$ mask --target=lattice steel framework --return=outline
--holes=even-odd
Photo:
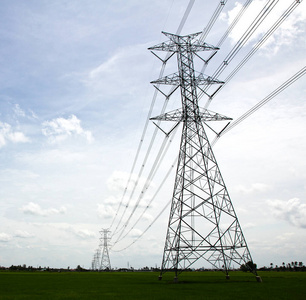
[[[103,246],[101,257],[101,262],[99,270],[111,270],[111,265],[109,256],[108,245],[108,239],[109,241],[108,234],[111,232],[107,229],[102,229],[100,232],[101,235],[100,240],[100,245],[101,249]]]
[[[257,276],[256,270],[226,187],[205,131],[204,124],[208,121],[231,120],[227,117],[204,109],[200,109],[198,105],[198,90],[204,91],[204,88],[211,84],[223,84],[219,80],[200,74],[196,75],[194,68],[194,57],[199,51],[218,50],[218,48],[200,41],[199,36],[202,32],[184,36],[177,35],[163,32],[170,40],[148,49],[155,51],[165,51],[177,54],[178,72],[151,82],[159,89],[159,84],[173,85],[180,88],[182,108],[151,119],[156,120],[182,122],[183,124],[178,163],[163,257],[160,278],[165,271],[170,270],[175,271],[175,281],[180,272],[190,267],[200,259],[204,259],[215,268],[224,270],[228,279],[228,271],[235,267],[244,265]]]
[[[92,270],[99,270],[99,266],[100,267],[99,265],[100,259],[101,250],[99,247],[95,252],[93,257],[92,264]]]

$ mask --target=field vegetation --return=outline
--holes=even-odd
[[[59,272],[37,271],[30,272],[5,270],[0,272],[0,299],[107,299],[305,299],[306,291],[306,272],[282,272],[272,271],[258,272],[264,282],[260,283],[256,282],[254,275],[240,271],[230,272],[230,280],[226,280],[223,272],[188,272],[180,274],[178,284],[173,281],[174,274],[171,272],[164,274],[163,279],[159,281],[157,272]]]

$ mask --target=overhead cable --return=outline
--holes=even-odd
[[[271,100],[281,92],[287,88],[297,80],[306,74],[306,66],[303,67],[303,68],[296,73],[272,92],[266,97],[253,107],[233,122],[228,125],[222,132],[215,137],[211,144],[212,146],[216,143],[219,138],[239,124],[260,108]]]
[[[230,130],[241,122],[281,92],[294,82],[306,73],[305,67],[297,73],[278,88],[261,101],[255,106],[239,118],[224,129],[221,134],[218,135],[212,143],[213,146],[216,142],[222,135]],[[293,10],[302,0],[300,1],[294,1],[288,9],[283,14],[278,20],[261,39],[239,64],[231,74],[227,78],[225,82],[226,83],[233,77],[246,62],[257,50],[272,34],[288,16]],[[230,62],[233,58],[247,41],[257,28],[263,20],[271,11],[274,7],[278,1],[270,1],[269,6],[265,7],[261,12],[261,17],[257,16],[257,17],[252,24],[245,33],[232,50],[227,57]],[[131,246],[142,237],[155,222],[164,211],[171,201],[171,199],[168,203],[153,221],[145,230],[141,235],[128,246],[120,250],[121,251],[126,249]],[[140,221],[141,217],[137,219],[137,220],[130,229],[121,239],[117,239],[117,241],[121,241],[125,237],[126,237],[131,230],[135,228],[136,224]],[[224,64],[225,60],[224,60],[223,64],[216,70],[215,74],[220,74],[228,64]],[[223,43],[229,32],[222,37],[219,43]],[[250,0],[245,3],[245,7],[242,8],[244,13],[245,8],[252,2]],[[242,16],[238,14],[237,21]],[[254,23],[256,19],[260,23]],[[155,194],[152,200],[151,201],[155,198]],[[147,205],[145,212],[148,207]]]
[[[158,164],[158,162],[161,156],[166,145],[166,143],[168,138],[166,135],[157,155],[154,162],[152,167],[143,187],[139,196],[130,214],[127,219],[124,223],[123,227],[115,243],[119,240],[127,226],[128,226],[129,222],[134,214],[139,205],[140,202],[144,196],[146,191],[149,187],[153,178],[152,177],[153,173],[154,175],[155,168]],[[132,199],[135,189],[133,189],[131,196]],[[136,182],[138,183],[139,177],[140,179],[141,173]],[[126,210],[128,207],[128,205],[126,205]]]
[[[268,4],[265,5],[265,6],[256,17],[254,20],[244,33],[226,57],[217,69],[213,74],[212,76],[213,78],[217,78],[220,74],[233,59],[241,49],[247,42],[252,35],[259,26],[269,14],[275,6],[279,0],[270,0]]]
[[[143,131],[139,145],[133,163],[127,183],[122,196],[117,210],[115,216],[112,221],[110,228],[114,225],[115,221],[117,218],[120,210],[123,204],[123,201],[131,181],[132,176],[140,153],[147,130],[152,111],[157,97],[158,92],[159,91],[155,90],[153,97],[148,114]],[[180,34],[185,24],[193,5],[195,1],[196,0],[190,0],[185,12],[183,16],[176,32],[176,34]],[[159,77],[160,78],[162,77],[165,69],[167,59],[172,55],[169,51],[166,55],[165,59],[160,72]],[[156,135],[154,131],[153,136],[150,145],[154,142]],[[121,221],[119,221],[119,222],[114,232],[115,233],[120,225]],[[124,211],[120,220],[121,220],[122,220],[125,210]],[[166,101],[169,99],[165,99]]]
[[[233,122],[223,130],[221,134],[220,134],[212,141],[211,146],[214,146],[218,139],[223,135],[236,126],[256,111],[268,102],[274,98],[274,97],[287,88],[306,73],[306,66],[299,71],[281,85],[262,100],[256,105],[249,110],[235,121]],[[157,220],[165,210],[168,207],[169,203],[170,205],[171,199],[155,218],[140,236],[137,237],[132,243],[120,250],[112,250],[115,252],[119,252],[125,250],[130,247],[138,241],[151,227]],[[170,175],[169,174],[169,170],[167,174],[166,176]]]
[[[269,0],[265,5],[257,16],[240,38],[235,45],[228,54],[223,61],[215,71],[212,76],[213,78],[217,78],[224,70],[247,42],[255,31],[264,20],[269,14],[275,6],[279,0]],[[206,90],[211,86],[209,84],[205,89],[205,90],[200,92],[198,96],[200,98],[199,99],[204,95]],[[205,108],[207,108],[211,101],[209,98],[204,107]],[[249,4],[247,1],[246,5],[248,6]]]
[[[280,17],[270,28],[265,34],[256,44],[245,56],[235,68],[226,78],[224,81],[224,83],[221,87],[221,88],[216,91],[213,96],[208,99],[208,104],[207,102],[206,107],[209,105],[212,100],[220,91],[237,73],[244,65],[256,52],[268,39],[279,27],[288,17],[300,3],[295,0],[294,0],[290,6],[283,13]]]
[[[120,252],[125,250],[130,247],[138,241],[152,226],[159,218],[162,214],[167,208],[171,202],[173,200],[171,199],[170,199],[160,212],[150,224],[133,242],[127,246],[122,249],[118,250],[111,250],[114,252]]]
[[[251,3],[254,0],[249,0],[244,3],[244,4],[232,22],[219,41],[216,45],[217,48],[220,48],[223,43],[232,31],[237,24],[239,20],[240,20],[247,8]],[[209,61],[218,51],[219,50],[214,50],[207,60],[205,60],[205,62],[202,68],[201,73],[204,73]]]
[[[221,0],[218,5],[212,16],[209,21],[207,25],[203,30],[201,35],[199,39],[200,42],[204,42],[213,25],[214,25],[219,16],[227,1],[228,0]]]
[[[120,236],[122,235],[124,231],[123,229],[121,235],[117,238],[113,245],[115,245],[128,235],[135,227],[142,218],[145,212],[146,212],[153,202],[168,178],[177,160],[177,157],[175,160],[166,174],[166,175],[161,182],[155,193],[151,198],[149,202],[136,221],[126,233],[122,237]],[[159,161],[157,167],[154,169],[152,169],[152,175],[151,180],[153,179],[156,174],[156,173],[162,162],[168,149],[167,149],[163,152],[163,156]],[[131,215],[128,220],[125,224],[124,228],[125,230],[131,218],[132,214]],[[167,148],[168,148],[172,140],[169,140],[169,142]],[[177,130],[177,127],[176,127],[174,132],[178,131]],[[175,134],[175,132],[172,137],[172,139],[174,138]],[[141,194],[141,199],[144,195],[145,194]],[[146,188],[142,189],[145,190],[145,189]]]

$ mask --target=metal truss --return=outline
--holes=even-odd
[[[183,122],[182,134],[175,182],[161,269],[160,280],[163,273],[170,270],[175,271],[175,281],[180,272],[191,267],[198,259],[203,259],[215,268],[223,270],[229,279],[228,271],[239,266],[244,265],[257,276],[247,244],[213,152],[204,128],[204,123],[208,121],[231,120],[231,118],[199,108],[197,92],[201,85],[222,84],[219,80],[201,74],[196,76],[194,68],[194,56],[196,51],[217,50],[217,48],[200,41],[198,37],[201,33],[182,36],[167,33],[163,33],[171,40],[148,49],[154,51],[169,51],[177,54],[178,72],[172,75],[161,78],[151,82],[155,84],[166,84],[180,87],[182,108],[153,118],[152,120]]]
[[[101,257],[101,263],[99,269],[100,271],[111,270],[111,265],[109,255],[108,246],[108,242],[109,238],[108,237],[108,233],[111,232],[107,229],[102,229],[100,232],[101,236],[100,241],[100,248],[102,248],[103,246]]]
[[[101,250],[99,247],[95,252],[93,258],[92,262],[92,266],[91,269],[94,270],[92,271],[99,270],[99,265]]]

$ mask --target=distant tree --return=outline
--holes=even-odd
[[[291,269],[291,264],[289,262],[287,265],[288,270],[289,269]]]
[[[256,270],[257,269],[257,265],[251,261],[247,262],[246,264],[242,264],[240,268],[240,270],[244,271],[244,272]]]
[[[76,271],[82,271],[82,269],[80,265],[79,264],[76,268]]]
[[[87,271],[87,270],[83,268],[79,265],[78,265],[76,269],[76,271],[81,272]]]

